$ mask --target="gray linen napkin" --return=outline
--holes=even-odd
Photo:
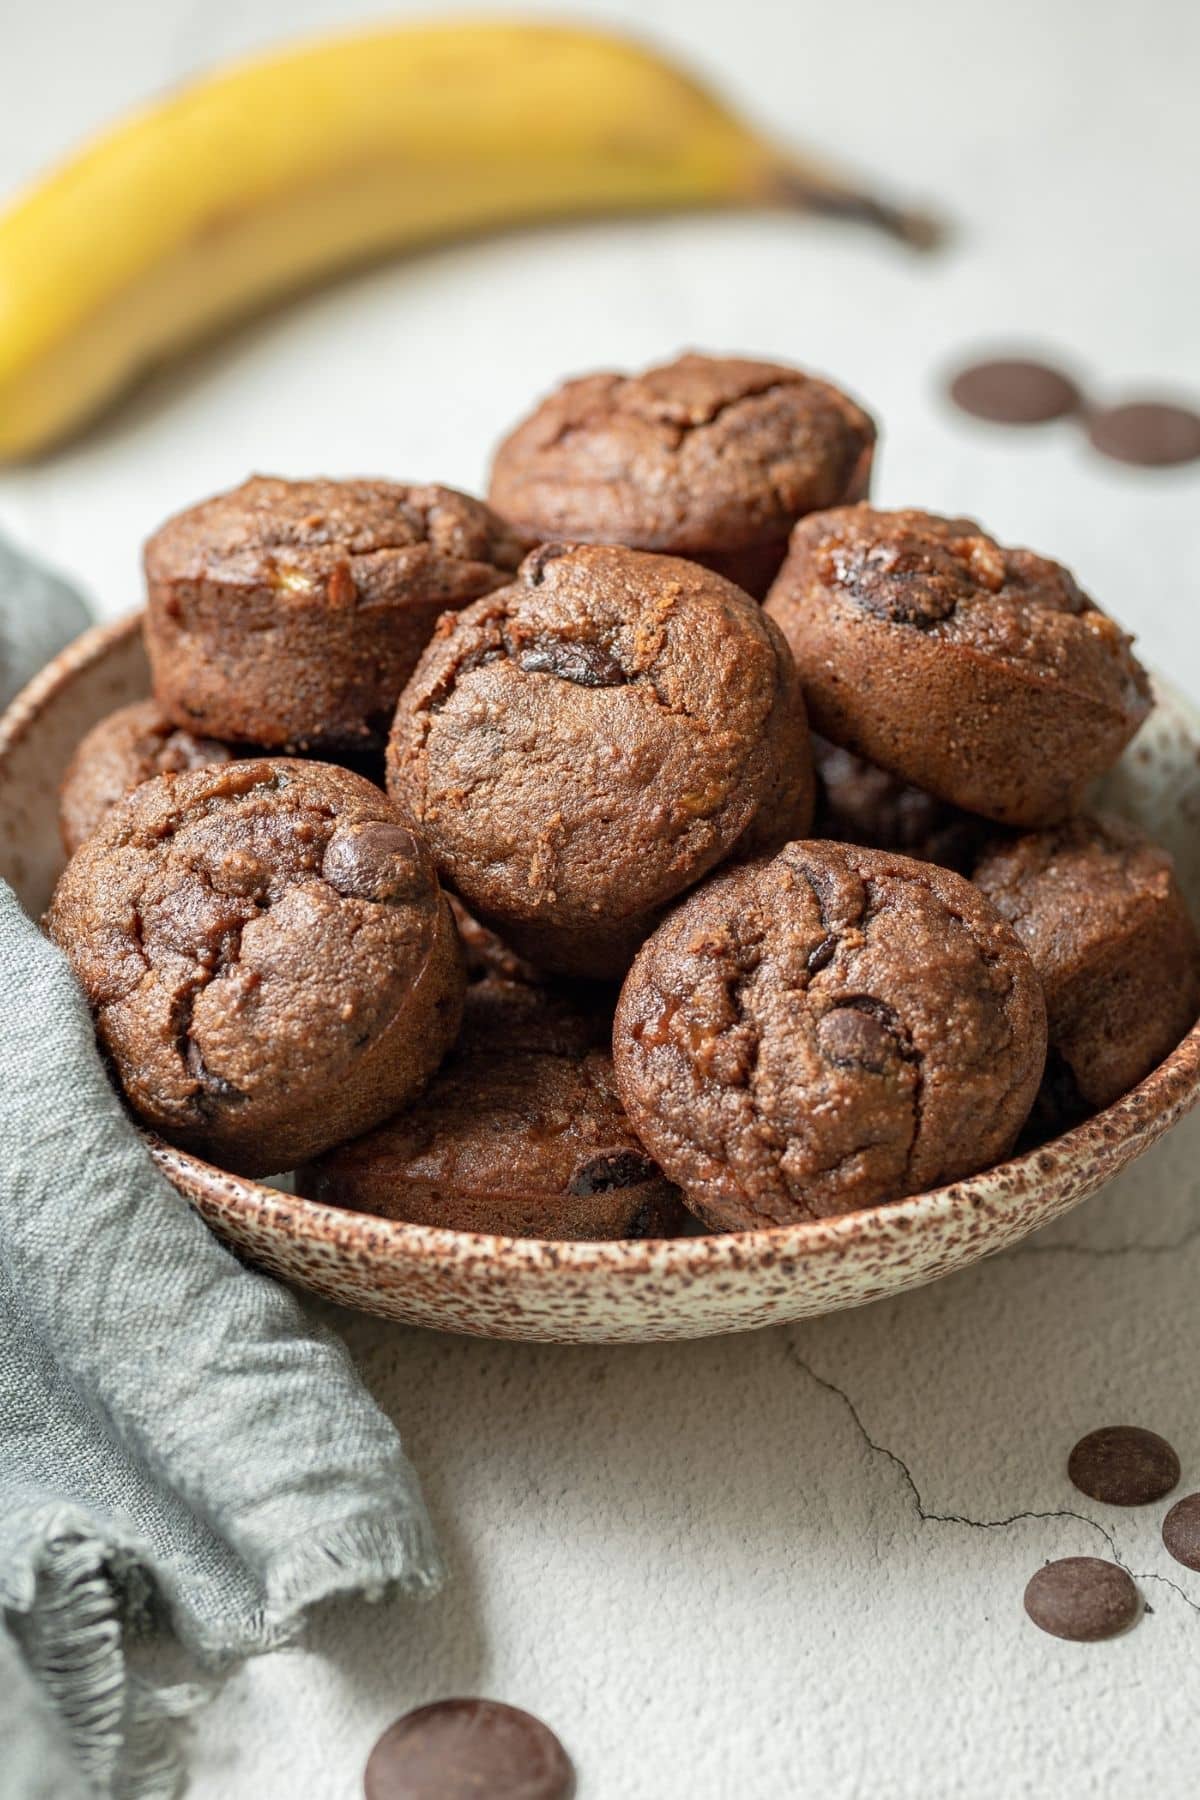
[[[25,557],[0,536],[0,707],[5,705],[46,661],[90,623],[84,601],[64,580]]]
[[[130,1667],[129,1649],[147,1632],[172,1636],[204,1670],[282,1643],[295,1633],[308,1606],[336,1593],[430,1592],[443,1573],[417,1481],[392,1425],[364,1391],[341,1344],[307,1318],[287,1290],[241,1267],[156,1172],[109,1082],[96,1051],[87,1008],[67,965],[0,882],[0,1609],[0,1793],[4,1800],[70,1800],[75,1791],[127,1796],[173,1796],[182,1778],[172,1719],[195,1705],[200,1690],[160,1685]]]

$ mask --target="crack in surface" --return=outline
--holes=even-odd
[[[1120,1557],[1113,1532],[1102,1523],[1071,1508],[1044,1510],[1024,1509],[996,1519],[977,1519],[961,1513],[933,1511],[927,1508],[910,1468],[899,1454],[871,1436],[855,1403],[847,1392],[815,1369],[801,1355],[792,1337],[788,1335],[784,1340],[785,1353],[790,1363],[818,1386],[839,1400],[865,1444],[873,1454],[884,1458],[900,1472],[921,1523],[954,1524],[981,1530],[1000,1530],[1023,1521],[1073,1520],[1086,1525],[1104,1540],[1113,1562],[1137,1583],[1153,1582],[1171,1589],[1195,1614],[1200,1615],[1200,1602],[1194,1601],[1181,1586],[1169,1577],[1153,1572],[1138,1573]]]

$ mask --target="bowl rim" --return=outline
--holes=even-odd
[[[1157,1136],[1200,1099],[1200,1023],[1199,1019],[1164,1060],[1115,1103],[1043,1145],[950,1184],[848,1214],[737,1231],[662,1239],[552,1240],[477,1233],[404,1222],[333,1206],[232,1174],[141,1130],[156,1164],[172,1183],[301,1243],[362,1251],[397,1262],[481,1258],[513,1274],[550,1267],[565,1274],[600,1271],[626,1275],[648,1265],[685,1281],[714,1264],[737,1271],[767,1259],[805,1261],[854,1246],[859,1251],[922,1227],[947,1226],[958,1216],[987,1205],[993,1217],[1009,1195],[1015,1211],[1030,1182],[1046,1183],[1054,1173],[1095,1166],[1106,1174],[1117,1145],[1148,1133]],[[19,692],[0,718],[0,763],[26,736],[46,706],[79,674],[140,633],[145,615],[140,610],[92,627],[70,643]],[[1194,715],[1195,705],[1164,682],[1155,683]]]

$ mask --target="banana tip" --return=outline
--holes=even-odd
[[[783,205],[868,225],[921,252],[936,250],[945,243],[949,234],[945,221],[930,211],[900,207],[874,194],[855,188],[845,188],[814,180],[801,171],[786,168],[779,171],[773,186],[776,199]]]

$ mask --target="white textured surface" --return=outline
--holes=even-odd
[[[1196,1689],[1200,1588],[1158,1545],[1159,1508],[1123,1515],[1084,1503],[1065,1482],[1065,1451],[1085,1428],[1124,1418],[1162,1430],[1181,1450],[1187,1486],[1200,1488],[1200,1120],[1190,1122],[1118,1186],[1018,1252],[902,1301],[757,1338],[627,1350],[539,1349],[448,1340],[340,1316],[366,1374],[405,1431],[457,1570],[454,1585],[427,1609],[342,1607],[321,1619],[306,1650],[265,1659],[237,1675],[196,1726],[194,1793],[202,1800],[351,1800],[373,1736],[406,1706],[441,1693],[483,1691],[530,1707],[560,1729],[580,1768],[580,1800],[782,1800],[794,1794],[979,1797],[1187,1796],[1200,1784]],[[293,473],[370,471],[480,485],[489,444],[537,391],[568,370],[645,361],[684,343],[774,352],[829,372],[857,390],[886,423],[879,496],[975,512],[999,532],[1059,555],[1140,635],[1147,657],[1199,692],[1200,479],[1193,471],[1145,476],[1102,463],[1068,427],[1023,439],[956,420],[938,399],[939,366],[975,341],[1034,338],[1065,349],[1103,395],[1200,379],[1200,251],[1185,174],[1195,163],[1200,12],[1182,1],[1150,0],[1133,15],[1095,0],[917,0],[905,7],[627,0],[606,10],[670,39],[777,125],[949,207],[962,226],[954,254],[924,263],[868,236],[784,219],[710,219],[570,228],[451,250],[354,279],[195,358],[82,444],[36,468],[0,477],[0,524],[51,554],[115,613],[137,600],[137,543],[166,511],[257,467]],[[16,181],[118,108],[220,56],[337,18],[334,0],[158,0],[83,9],[65,0],[18,0],[5,11],[0,186]],[[1020,1613],[1023,1582],[1045,1557],[1106,1552],[1107,1531],[1155,1611],[1119,1642],[1079,1648],[1041,1637]]]

